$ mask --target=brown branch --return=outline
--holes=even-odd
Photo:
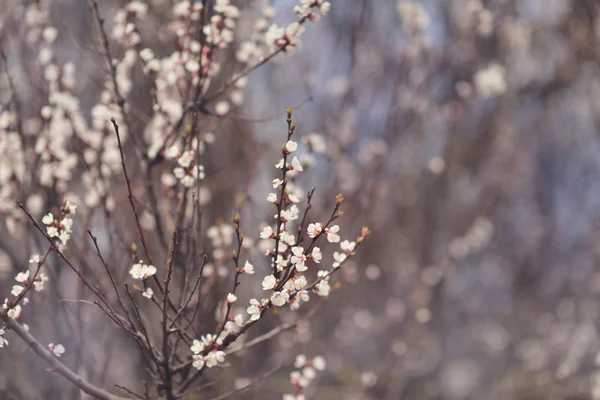
[[[102,400],[131,400],[110,393],[102,389],[95,386],[71,370],[66,366],[52,353],[43,346],[21,325],[16,321],[8,316],[5,311],[0,311],[0,317],[12,331],[16,333],[31,349],[52,366],[54,370],[80,388],[83,392]]]
[[[177,239],[177,233],[175,230],[172,235],[170,260],[169,260],[164,283],[165,287],[163,296],[162,317],[162,350],[163,366],[165,374],[164,387],[168,400],[175,400],[175,397],[173,393],[172,370],[169,364],[169,334],[170,332],[167,325],[168,321],[168,304],[169,286],[173,270],[173,265],[178,242]]]

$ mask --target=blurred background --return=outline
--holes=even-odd
[[[290,365],[297,353],[326,356],[327,367],[306,395],[319,399],[600,399],[600,270],[600,3],[596,0],[332,0],[332,12],[305,32],[299,50],[251,73],[242,99],[226,116],[207,123],[217,139],[204,157],[209,191],[205,199],[207,226],[231,219],[240,194],[248,195],[241,212],[250,235],[258,236],[259,226],[272,211],[265,202],[286,130],[283,108],[294,105],[299,136],[322,135],[327,150],[313,154],[315,165],[298,180],[303,188],[315,187],[315,215],[328,216],[337,193],[344,193],[344,216],[339,222],[343,239],[353,239],[366,224],[373,232],[357,256],[336,276],[339,284],[311,319],[230,361],[232,368],[206,377],[217,381],[202,398],[210,398],[280,362]],[[109,321],[84,320],[77,340],[61,322],[44,322],[48,308],[69,308],[66,303],[38,304],[41,317],[30,325],[50,326],[63,343],[73,340],[94,379],[139,381],[145,372],[125,365],[120,357],[135,366],[135,348],[110,333]],[[93,78],[103,73],[100,55],[91,50],[95,35],[88,4],[83,1],[51,0],[51,20],[61,33],[55,49],[58,58],[76,62],[81,109],[87,114],[101,91]],[[11,399],[78,399],[73,390],[14,339],[15,346],[0,351],[0,397]],[[41,107],[31,77],[37,76],[34,49],[15,47],[19,21],[13,17],[22,2],[6,0],[2,36],[12,38],[7,60],[27,107]],[[17,240],[0,227],[0,264],[7,292],[24,254],[12,250]],[[289,370],[285,368],[237,398],[276,399],[289,390]],[[133,75],[130,98],[142,115],[151,113],[150,87],[141,72]],[[243,1],[238,35],[245,36],[264,1]],[[294,0],[273,1],[279,23],[292,20]],[[52,262],[63,285],[56,298],[75,298],[68,276],[60,277],[58,259]],[[127,3],[107,0],[99,3],[110,27],[112,12]],[[283,312],[252,333],[250,338],[292,317]],[[228,278],[215,267],[215,290],[224,290]],[[127,212],[126,190],[117,190],[114,199]],[[153,15],[145,29],[160,31],[160,15]],[[256,297],[256,288],[245,287],[245,296]],[[211,319],[214,306],[205,309],[205,318]],[[123,226],[125,237],[135,231]],[[69,310],[57,320],[68,320]],[[229,57],[235,63],[235,45]]]

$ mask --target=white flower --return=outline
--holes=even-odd
[[[244,323],[244,318],[242,314],[238,314],[234,317],[234,321],[235,323],[238,327],[242,327]]]
[[[330,228],[326,228],[327,240],[331,243],[336,243],[340,241],[340,236],[336,233],[340,230],[338,225],[335,225]]]
[[[195,185],[195,181],[193,177],[189,175],[185,175],[181,180],[182,185],[189,188],[194,186]]]
[[[474,83],[478,93],[483,97],[492,97],[504,93],[507,88],[506,79],[505,81],[506,72],[504,66],[494,63],[476,72],[474,76]]]
[[[345,240],[340,243],[340,245],[341,249],[345,251],[346,253],[350,253],[355,249],[356,245],[356,243],[352,241]]]
[[[20,305],[17,305],[7,311],[7,315],[11,318],[13,319],[17,319],[21,314],[21,310],[22,310]]]
[[[304,302],[308,302],[310,298],[309,294],[307,290],[300,290],[296,295],[295,300],[296,298],[296,302],[292,305],[295,305],[295,309],[299,308],[301,301]]]
[[[297,147],[297,143],[293,141],[289,140],[285,145],[285,150],[289,153],[296,151]]]
[[[190,346],[191,351],[195,354],[198,354],[204,350],[204,344],[198,340],[194,339],[191,348]]]
[[[48,120],[51,118],[53,110],[51,106],[45,105],[47,106],[42,107],[41,111],[41,115],[44,119]]]
[[[287,231],[282,231],[280,234],[280,240],[284,243],[291,246],[291,245],[295,244],[295,236]]]
[[[302,165],[296,156],[292,159],[292,161],[291,165],[294,171],[299,171],[299,172],[303,171],[303,169]]]
[[[225,353],[222,351],[213,350],[203,358],[205,362],[207,367],[213,367],[217,365],[219,363],[223,363],[225,359]]]
[[[298,219],[300,212],[298,207],[294,204],[289,209],[281,211],[281,217],[286,221],[292,221]]]
[[[321,263],[320,262],[322,258],[322,253],[319,247],[314,247],[311,254],[312,255],[312,259],[317,263]]]
[[[305,290],[299,290],[296,294],[295,299],[294,297],[295,302],[291,303],[291,307],[294,311],[300,307],[301,302],[308,302],[310,298],[309,293]],[[297,288],[303,287],[307,284],[306,279],[304,276],[299,277],[301,278],[296,279],[295,283],[294,281],[294,286]]]
[[[54,218],[53,214],[51,213],[49,213],[42,218],[42,223],[46,224],[44,225],[49,225],[53,222]]]
[[[279,307],[284,305],[289,299],[289,294],[286,292],[280,292],[278,291],[273,293],[271,297],[271,301],[274,305]]]
[[[64,217],[60,222],[61,229],[63,229],[67,231],[68,232],[72,232],[72,228],[73,222],[72,218]]]
[[[325,297],[329,295],[330,291],[330,286],[328,282],[329,281],[323,280],[317,285],[317,294],[320,296]]]
[[[317,222],[318,223],[313,223],[309,224],[308,229],[307,227],[307,232],[310,238],[314,238],[320,234],[322,230],[322,226],[321,224]]]
[[[252,264],[247,261],[246,261],[244,266],[241,271],[241,273],[248,274],[254,274],[254,268]]]
[[[292,250],[293,256],[292,254],[291,260],[292,264],[294,264],[297,270],[301,272],[306,271],[307,269],[306,264],[305,266],[306,256],[302,253],[304,252],[304,248],[299,246],[297,247],[293,247]]]
[[[185,170],[184,169],[180,167],[176,167],[173,171],[174,176],[179,179],[181,179],[186,176]]]
[[[58,35],[58,31],[55,27],[49,26],[43,30],[42,35],[44,39],[47,43],[53,43]]]
[[[64,230],[60,232],[59,236],[58,236],[63,245],[66,245],[71,236],[69,232],[66,230]]]
[[[41,262],[42,258],[40,254],[36,253],[35,253],[30,256],[29,263],[36,263],[36,264]]]
[[[64,207],[65,212],[68,214],[74,215],[76,214],[77,204],[73,203],[69,202],[71,201],[66,200]]]
[[[60,357],[63,353],[64,355],[65,350],[64,346],[62,344],[58,344],[54,345],[55,344],[51,343],[48,345],[48,349],[57,357]]]
[[[273,230],[271,226],[267,226],[261,231],[260,236],[260,238],[263,239],[269,239],[273,233]]]
[[[322,371],[324,370],[326,366],[326,362],[324,357],[320,355],[319,356],[315,356],[312,361],[312,364],[314,368],[320,371]]]
[[[323,136],[317,133],[312,133],[302,138],[303,142],[307,143],[311,150],[317,153],[325,153],[327,150],[327,144]]]
[[[139,280],[144,280],[153,275],[156,274],[157,270],[153,265],[147,265],[140,261],[139,263],[133,265],[129,272],[132,277]]]
[[[154,58],[154,54],[152,50],[148,48],[145,48],[139,52],[140,56],[144,62],[148,62]]]
[[[307,282],[306,277],[302,275],[294,279],[293,282],[294,287],[297,291],[301,291],[306,286]]]
[[[15,285],[12,287],[11,294],[16,297],[20,295],[24,290],[24,287],[20,285]]]
[[[185,65],[186,70],[191,73],[195,73],[199,71],[200,67],[199,63],[198,61],[194,59],[191,59],[187,61]]]
[[[230,304],[234,303],[237,299],[237,296],[235,294],[231,293],[230,292],[227,296],[227,302]]]
[[[287,259],[283,258],[281,254],[280,254],[277,256],[276,263],[278,271],[281,271],[286,268],[288,264]]]
[[[327,1],[322,3],[320,9],[323,15],[326,15],[331,9],[331,3]]]
[[[4,347],[8,345],[8,342],[3,336],[5,333],[4,329],[0,329],[0,348]]]
[[[165,150],[164,154],[165,158],[170,159],[172,159],[178,156],[179,152],[179,148],[178,145],[173,145]]]
[[[291,383],[295,386],[300,386],[298,387],[305,388],[311,382],[303,376],[301,374],[299,371],[293,371],[290,375],[290,379]]]
[[[153,296],[153,292],[152,288],[148,287],[142,294],[145,298],[151,299]]]
[[[310,367],[305,367],[302,372],[303,376],[310,381],[311,380],[313,380],[316,376],[316,371],[314,368]]]
[[[199,370],[203,368],[205,363],[204,361],[204,357],[200,355],[194,354],[193,357],[194,360],[192,364],[193,367]]]
[[[306,365],[307,361],[308,361],[306,356],[303,354],[298,354],[295,359],[294,363],[294,367],[297,368],[302,368]]]
[[[247,312],[251,317],[251,321],[255,321],[259,319],[261,315],[261,311],[260,304],[256,299],[251,299],[250,302],[251,305],[247,308]]]
[[[215,113],[220,116],[222,116],[226,114],[230,111],[231,106],[230,106],[229,102],[225,101],[221,101],[215,104]]]
[[[267,201],[268,201],[275,204],[278,202],[278,198],[276,194],[277,193],[269,193],[269,195],[267,197]]]
[[[186,0],[176,4],[173,8],[173,14],[178,17],[183,17],[187,16],[190,12],[191,5],[190,1]]]
[[[56,227],[50,226],[52,227],[47,227],[47,232],[48,236],[52,238],[53,237],[58,237],[59,235],[58,229]]]
[[[268,290],[272,289],[276,286],[277,280],[274,275],[271,275],[267,276],[263,279],[262,284],[263,290]]]
[[[36,292],[39,292],[43,290],[44,288],[44,281],[45,283],[48,279],[48,277],[43,273],[41,273],[38,279],[33,283],[33,287]]]
[[[336,268],[340,266],[346,259],[347,258],[347,254],[346,253],[342,253],[334,252],[333,255],[335,262],[333,263],[333,267]]]
[[[182,167],[185,168],[189,167],[194,158],[194,151],[190,150],[185,152],[180,156],[178,160],[178,164]]]
[[[273,180],[273,188],[277,188],[283,184],[283,180],[282,180],[278,178],[274,179]]]
[[[28,271],[30,270],[26,270],[26,271],[18,273],[16,277],[15,278],[16,281],[20,283],[25,283],[29,277],[30,272]]]

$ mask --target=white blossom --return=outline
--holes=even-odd
[[[48,345],[48,349],[57,357],[61,357],[64,354],[65,350],[64,346],[61,344],[55,344],[51,343]]]
[[[262,284],[263,290],[269,290],[273,289],[276,285],[277,284],[277,280],[275,276],[271,275],[268,275],[263,279]]]
[[[261,231],[260,236],[260,238],[263,239],[269,239],[273,234],[273,230],[271,226],[267,226]]]
[[[144,280],[156,274],[157,270],[153,265],[146,265],[141,261],[133,265],[129,272],[132,277],[139,280]]]
[[[355,249],[356,245],[356,243],[352,241],[345,240],[340,243],[340,245],[341,249],[345,251],[346,253],[350,253]]]
[[[251,299],[250,301],[250,305],[247,309],[247,313],[250,314],[251,318],[250,316],[251,321],[255,321],[259,319],[261,316],[261,310],[260,303],[255,299]]]
[[[44,223],[46,225],[50,225],[54,220],[54,215],[51,213],[50,213],[46,215],[42,218],[42,223]]]
[[[307,270],[307,268],[305,264],[305,262],[307,258],[303,253],[304,252],[304,248],[299,246],[297,247],[293,247],[292,250],[292,254],[291,261],[295,266],[298,271],[302,272]]]
[[[297,143],[293,141],[289,140],[285,145],[285,150],[289,153],[296,151],[297,147]]]
[[[29,270],[26,270],[26,271],[18,273],[16,277],[15,278],[16,281],[23,284],[29,279],[29,274],[30,274]]]
[[[19,318],[19,317],[21,314],[21,310],[22,310],[21,306],[17,304],[14,307],[7,311],[7,314],[10,318],[15,319]]]
[[[16,297],[20,295],[24,290],[24,287],[20,285],[15,285],[12,287],[11,294]]]
[[[277,291],[273,293],[271,297],[271,301],[274,305],[279,307],[284,305],[289,299],[289,294],[286,292],[281,292]]]
[[[252,264],[247,261],[246,261],[244,266],[241,271],[241,273],[248,274],[254,274],[254,268]]]
[[[320,263],[320,262],[322,258],[322,253],[319,247],[314,247],[311,254],[312,258],[316,263]]]
[[[322,225],[319,223],[310,223],[307,229],[307,233],[310,238],[314,238],[319,235],[322,231]]]
[[[340,236],[336,233],[339,232],[339,225],[335,225],[330,228],[326,228],[326,230],[327,240],[332,243],[336,243],[340,241]]]

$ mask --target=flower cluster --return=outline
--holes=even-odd
[[[132,266],[129,272],[131,276],[135,279],[140,280],[145,280],[156,274],[157,270],[155,266],[146,264],[141,260]],[[151,297],[153,292],[150,292],[144,295]]]
[[[294,366],[297,370],[290,373],[290,381],[294,388],[296,394],[284,394],[283,399],[286,400],[301,400],[305,399],[303,392],[306,387],[317,377],[317,371],[323,371],[326,366],[326,362],[323,356],[316,356],[309,360],[305,355],[300,354],[295,357]]]
[[[192,141],[192,149],[180,152],[180,144],[176,143],[172,144],[168,149],[164,151],[164,157],[169,160],[176,160],[177,166],[173,169],[172,174],[164,173],[162,177],[162,184],[171,189],[179,181],[184,188],[190,188],[195,186],[197,180],[203,180],[205,176],[204,171],[204,165],[196,164],[195,160],[196,154],[203,154],[206,143],[211,143],[214,139],[213,134],[209,133],[204,135],[205,139],[198,141],[195,137]]]
[[[207,229],[206,236],[210,239],[212,248],[212,262],[207,264],[204,269],[206,275],[211,275],[215,272],[220,276],[226,276],[229,270],[225,267],[225,263],[228,259],[229,249],[233,242],[234,230],[232,226],[224,223],[219,223],[212,226]],[[247,263],[245,267],[248,266],[245,273],[253,273],[254,271],[251,264]]]
[[[211,368],[225,361],[225,352],[214,348],[222,343],[222,339],[216,337],[213,335],[209,334],[201,337],[201,340],[194,339],[190,348],[193,354],[193,367],[199,370],[205,367]]]
[[[27,287],[30,283],[29,279],[30,275],[30,271],[26,269],[26,271],[18,273],[15,279],[19,284],[12,287],[11,294],[17,298]],[[44,283],[49,279],[44,273],[40,273],[31,283],[31,287],[37,292],[44,290]],[[33,255],[32,259],[39,257],[39,255]]]
[[[250,299],[249,304],[250,302],[250,306],[247,308],[247,312],[250,316],[250,321],[255,321],[261,318],[263,310],[265,310],[268,305],[268,300],[264,299],[260,302],[256,299]]]
[[[55,217],[52,213],[49,213],[42,218],[42,223],[46,225],[46,233],[51,238],[58,238],[58,247],[61,251],[65,249],[68,241],[71,237],[73,222],[71,216],[76,213],[77,205],[66,200],[62,208],[62,212],[59,218]]]

